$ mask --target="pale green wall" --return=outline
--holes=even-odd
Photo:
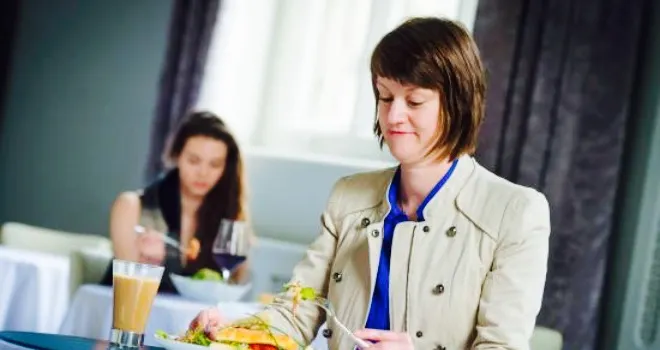
[[[8,87],[5,114],[0,136],[0,222],[10,219],[56,228],[101,234],[105,233],[109,205],[119,190],[141,186],[158,78],[165,51],[171,4],[170,0],[56,0],[22,0],[21,4],[18,33]]]
[[[607,289],[609,297],[603,305],[606,319],[600,350],[641,350],[660,349],[660,259],[654,263],[652,256],[660,254],[659,238],[660,234],[660,34],[660,3],[652,5],[650,34],[645,43],[644,65],[640,75],[641,85],[633,106],[634,125],[630,139],[630,147],[625,157],[626,169],[621,205],[620,222],[614,234],[614,252],[611,265],[613,269],[610,273],[611,279]],[[657,338],[654,344],[648,346],[640,342],[640,329],[644,323],[653,327]],[[655,303],[655,310],[647,315],[645,322],[642,316],[643,310]]]

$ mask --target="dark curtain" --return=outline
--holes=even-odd
[[[643,13],[647,4],[644,0],[480,0],[474,32],[488,72],[488,89],[486,119],[481,136],[477,158],[488,168],[511,181],[538,189],[546,195],[551,205],[552,229],[548,277],[543,307],[537,323],[562,331],[567,349],[595,349],[608,248],[611,232],[619,175],[622,170],[623,147],[640,46]]]
[[[2,126],[2,121],[5,109],[4,103],[6,99],[5,95],[6,95],[9,81],[10,65],[14,40],[16,33],[16,29],[18,21],[19,4],[19,0],[7,0],[0,2],[0,129]]]
[[[215,25],[220,4],[220,0],[175,0],[169,32],[168,47],[160,79],[158,97],[153,121],[149,154],[146,169],[146,181],[151,181],[163,170],[162,155],[167,139],[177,126],[180,121],[195,104],[201,83],[211,39]]]

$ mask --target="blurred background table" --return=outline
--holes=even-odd
[[[68,307],[70,298],[69,281],[70,268],[69,261],[66,257],[45,253],[0,246],[0,330],[29,331],[49,333],[56,333]]]

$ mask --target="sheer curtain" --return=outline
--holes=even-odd
[[[378,40],[387,32],[410,16],[440,16],[458,19],[471,29],[478,0],[374,0],[370,1],[334,0],[258,0],[254,1],[226,0],[212,45],[201,93],[197,108],[211,110],[221,115],[234,130],[241,142],[250,148],[266,149],[277,154],[327,156],[365,160],[391,160],[386,152],[380,151],[372,135],[372,129],[375,107],[370,83],[369,64],[370,54]]]

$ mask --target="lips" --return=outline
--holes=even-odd
[[[208,187],[208,184],[203,182],[194,182],[193,185],[196,188],[204,189]]]
[[[395,130],[390,130],[389,129],[388,134],[393,135],[405,135],[414,134],[411,132],[401,131]]]

